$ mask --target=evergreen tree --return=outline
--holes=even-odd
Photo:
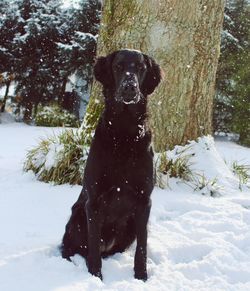
[[[97,34],[100,21],[101,3],[96,0],[83,0],[78,2],[78,9],[70,9],[64,12],[65,21],[61,28],[63,32],[64,36],[58,46],[60,50],[60,54],[61,72],[63,76],[63,82],[62,91],[63,93],[68,79],[70,75],[74,75],[74,82],[73,87],[78,101],[78,109],[79,117],[82,119],[85,112],[86,105],[89,98],[89,93],[92,80],[92,68],[96,51],[96,39],[95,35]]]
[[[233,109],[232,112],[232,118],[230,124],[231,130],[239,134],[239,141],[241,144],[249,146],[250,144],[250,81],[249,83],[250,77],[250,55],[249,50],[241,54],[241,60],[237,63],[236,68],[236,72],[231,81],[235,84],[234,87],[234,97],[232,98],[231,105]]]
[[[222,37],[221,55],[217,75],[217,82],[216,86],[217,92],[215,99],[214,114],[214,129],[217,131],[233,131],[240,134],[240,142],[247,144],[246,140],[250,140],[250,130],[248,125],[250,117],[250,113],[247,101],[249,97],[248,89],[249,83],[249,78],[248,74],[250,66],[249,60],[250,40],[250,9],[249,2],[245,0],[229,0],[226,4],[224,23]]]
[[[59,17],[57,13],[57,9],[59,5],[58,1],[50,0],[24,0],[20,2],[21,13],[25,22],[22,33],[16,35],[14,43],[16,56],[18,60],[16,64],[16,80],[18,83],[16,90],[22,97],[22,104],[25,108],[24,120],[28,123],[32,117],[32,110],[34,104],[35,109],[39,103],[47,102],[56,96],[59,85],[58,83],[59,75],[57,52],[57,48],[56,43],[59,39],[58,33],[56,25],[59,21]]]
[[[52,100],[57,100],[60,104],[66,96],[65,94],[66,86],[70,76],[74,74],[74,90],[82,102],[78,102],[77,114],[83,117],[82,110],[84,99],[89,89],[92,76],[91,71],[96,49],[96,40],[95,36],[100,17],[100,6],[98,1],[79,1],[77,7],[73,6],[67,9],[64,9],[60,0],[12,0],[10,5],[9,1],[4,0],[0,6],[3,16],[0,20],[0,74],[4,72],[15,72],[16,92],[21,98],[21,106],[25,108],[24,118],[26,122],[30,122],[32,118],[32,113],[36,112],[37,105],[47,103]],[[68,103],[72,103],[72,98],[69,98]]]
[[[5,104],[7,100],[10,84],[14,77],[13,75],[15,71],[14,66],[16,62],[15,54],[14,56],[13,51],[13,40],[16,34],[20,30],[21,24],[21,20],[20,15],[16,12],[17,8],[14,2],[13,5],[9,5],[9,1],[3,0],[0,4],[0,16],[1,14],[0,23],[0,74],[1,84],[6,86],[5,94],[4,94],[1,108],[0,109],[1,112],[4,112],[5,108]]]

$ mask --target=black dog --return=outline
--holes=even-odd
[[[146,260],[147,256],[147,226],[151,205],[150,195],[154,187],[153,170],[153,153],[150,146],[151,135],[145,124],[147,113],[147,95],[152,93],[161,80],[161,72],[159,67],[151,57],[134,50],[119,50],[105,57],[100,57],[95,64],[94,71],[95,78],[102,83],[105,100],[105,108],[100,118],[92,143],[85,170],[82,191],[77,201],[72,208],[72,215],[67,225],[62,244],[62,256],[68,259],[76,253],[86,257],[89,273],[102,278],[101,269],[101,258],[123,251],[130,246],[133,241],[137,238],[137,244],[134,263],[135,278],[147,280]]]

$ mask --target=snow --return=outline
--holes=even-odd
[[[81,187],[65,185],[55,186],[37,181],[32,173],[23,173],[22,166],[27,149],[37,144],[38,138],[66,129],[34,127],[16,123],[1,123],[0,128],[0,227],[1,231],[0,242],[0,291],[40,291],[54,290],[58,291],[99,290],[228,290],[250,290],[250,192],[246,187],[241,193],[237,188],[235,178],[226,165],[224,159],[230,164],[234,159],[250,163],[250,149],[239,146],[232,142],[220,141],[213,142],[211,137],[202,138],[199,143],[191,142],[191,151],[195,152],[193,167],[200,171],[203,170],[205,175],[216,176],[224,188],[222,195],[216,198],[205,196],[193,191],[189,186],[176,179],[170,179],[170,188],[164,189],[155,188],[152,197],[152,208],[149,225],[148,248],[148,270],[149,278],[146,283],[133,279],[133,265],[135,244],[124,253],[115,255],[103,260],[103,282],[88,273],[84,259],[75,255],[73,264],[61,258],[57,248],[61,240],[67,220],[70,214],[70,208],[79,195]]]
[[[12,123],[16,120],[15,119],[10,113],[6,112],[2,113],[0,115],[0,124],[5,124]]]
[[[49,145],[49,149],[47,154],[46,155],[46,160],[44,166],[47,171],[48,171],[54,166],[56,166],[58,161],[57,160],[58,153],[62,152],[64,150],[64,146],[62,144],[58,144],[52,143]]]
[[[15,90],[16,85],[15,82],[12,82],[9,88],[9,92],[8,95],[10,96],[14,96]],[[3,99],[4,95],[5,95],[6,87],[7,86],[4,86],[0,87],[0,100]]]
[[[63,8],[70,8],[72,6],[76,8],[80,7],[79,6],[78,2],[80,1],[78,0],[63,0]]]

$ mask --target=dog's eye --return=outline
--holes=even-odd
[[[138,66],[139,70],[145,70],[146,69],[146,65],[144,64],[139,64]]]
[[[122,70],[123,68],[122,64],[116,64],[115,68],[118,70]]]

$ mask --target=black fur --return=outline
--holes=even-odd
[[[126,250],[136,238],[137,244],[134,264],[135,278],[145,280],[147,279],[146,261],[147,255],[147,225],[151,204],[150,196],[154,186],[153,175],[153,153],[150,146],[151,135],[145,124],[147,113],[147,95],[152,93],[160,81],[161,77],[160,69],[153,59],[137,51],[121,50],[104,57],[99,58],[96,63],[94,69],[95,78],[102,83],[105,102],[105,109],[101,116],[94,136],[85,168],[82,191],[77,201],[72,208],[72,214],[66,228],[61,248],[63,257],[68,259],[76,253],[86,257],[89,272],[101,278],[101,258]]]

